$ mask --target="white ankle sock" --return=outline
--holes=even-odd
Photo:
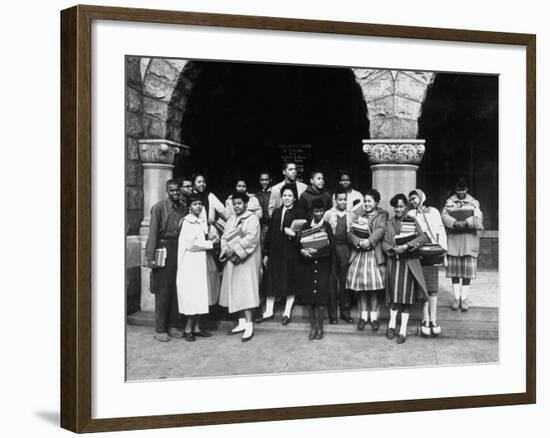
[[[266,307],[264,312],[262,316],[264,318],[272,316],[273,314],[275,299],[275,297],[267,297],[266,300]]]
[[[374,311],[372,311],[371,310],[370,315],[371,322],[377,320],[378,316],[378,312]]]
[[[459,283],[452,283],[452,287],[455,299],[458,300],[460,299],[461,293],[461,284]]]
[[[244,337],[246,338],[251,336],[253,332],[253,322],[245,322],[245,324],[244,328],[245,328],[243,336]]]
[[[234,328],[232,330],[233,332],[237,332],[242,330],[245,329],[245,325],[246,321],[245,318],[239,318],[238,321],[238,325]]]
[[[285,308],[284,311],[283,316],[288,316],[286,317],[290,318],[293,305],[295,297],[294,295],[290,295],[292,296],[287,296],[285,304]]]
[[[392,328],[395,329],[396,325],[397,313],[399,312],[396,310],[391,310],[390,308],[390,318],[388,326],[388,328]]]
[[[402,312],[401,315],[401,323],[400,332],[399,334],[403,336],[406,336],[407,332],[407,326],[409,317],[409,313],[406,313]]]
[[[463,285],[462,288],[461,296],[463,301],[466,301],[468,298],[469,293],[470,285]]]
[[[368,321],[368,311],[361,311],[361,319],[366,320],[364,321]]]

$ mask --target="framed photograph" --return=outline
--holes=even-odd
[[[61,12],[61,232],[61,426],[77,433],[536,403],[535,35],[510,33],[88,6],[76,6]]]

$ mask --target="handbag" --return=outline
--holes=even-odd
[[[439,265],[443,264],[447,251],[438,243],[428,243],[417,249],[420,260],[422,266],[430,266]],[[430,236],[430,240],[436,241],[434,234],[431,229],[428,221],[425,216],[424,211],[420,210],[423,216],[429,232]]]

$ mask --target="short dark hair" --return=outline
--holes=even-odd
[[[320,174],[324,176],[324,175],[322,171],[318,169],[315,169],[310,172],[310,179],[314,178],[317,174]]]
[[[179,180],[173,179],[169,179],[166,183],[166,188],[167,190],[170,185],[175,185],[179,187],[181,184],[177,181]]]
[[[239,192],[235,191],[231,196],[232,200],[239,199],[241,199],[245,204],[249,202],[249,197],[246,193],[242,192]]]
[[[194,193],[191,193],[188,197],[187,195],[186,201],[187,207],[189,207],[191,206],[193,202],[200,201],[202,204],[203,200],[202,197],[198,194]]]
[[[285,160],[283,163],[283,170],[285,170],[289,167],[288,166],[292,164],[297,165],[297,164],[294,160],[288,159],[290,160]]]
[[[370,189],[366,191],[365,196],[367,196],[367,195],[372,197],[376,203],[379,203],[381,198],[381,196],[379,192],[375,189]]]
[[[346,175],[351,178],[351,172],[345,169],[340,169],[338,173],[338,179],[340,180],[342,176]]]
[[[457,181],[455,189],[462,190],[470,188],[465,178],[459,178],[459,180]]]
[[[314,198],[311,204],[311,208],[312,210],[317,209],[326,209],[325,205],[322,199],[320,198]]]
[[[296,186],[293,184],[285,184],[281,187],[280,192],[281,198],[282,196],[284,191],[287,190],[291,190],[296,200],[298,198]]]
[[[207,180],[206,175],[202,172],[197,172],[193,174],[191,180],[193,183],[194,184],[196,179],[200,176],[202,176],[205,180],[205,181]]]
[[[398,193],[392,197],[390,201],[390,205],[395,208],[400,200],[402,200],[405,206],[406,204],[407,206],[408,201],[407,197],[402,193]]]
[[[344,187],[340,186],[338,186],[334,193],[335,199],[338,195],[343,194],[345,194],[347,197],[347,191]]]
[[[245,183],[245,185],[247,185],[248,187],[248,185],[245,178],[239,177],[237,179],[236,177],[235,184],[236,187],[237,183],[241,181]]]
[[[269,171],[265,170],[264,170],[259,173],[260,178],[262,175],[266,175],[270,178],[268,179],[271,179],[271,173]]]

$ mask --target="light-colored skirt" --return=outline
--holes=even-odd
[[[346,289],[350,289],[356,291],[370,291],[384,289],[385,285],[384,276],[384,268],[379,266],[378,265],[374,251],[360,251],[353,259],[349,267],[346,279]]]
[[[477,275],[477,258],[470,256],[455,256],[447,255],[447,260],[448,262],[446,270],[446,277],[451,278],[455,277],[462,278],[475,279]]]

